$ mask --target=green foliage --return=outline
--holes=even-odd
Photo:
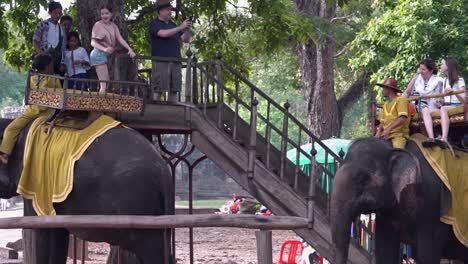
[[[313,36],[312,24],[309,18],[296,13],[291,0],[249,0],[249,7],[238,7],[238,1],[217,0],[213,1],[195,0],[183,1],[175,17],[178,23],[188,16],[195,16],[194,33],[195,35],[191,47],[200,60],[213,59],[215,54],[220,51],[223,55],[223,59],[246,74],[250,71],[244,67],[249,59],[261,53],[267,53],[271,54],[288,45],[292,45]],[[16,68],[27,68],[33,51],[31,41],[33,32],[38,22],[37,15],[40,9],[45,7],[48,1],[44,0],[27,1],[23,0],[0,0],[0,47],[6,51],[4,57],[5,61],[10,65]],[[134,19],[129,27],[129,37],[131,45],[138,54],[149,54],[148,23],[157,16],[153,1],[124,0],[125,15],[130,21]],[[76,9],[72,7],[68,12],[77,22],[78,16]],[[249,41],[240,41],[239,37],[242,33],[246,37],[242,38]]]
[[[2,88],[0,90],[0,108],[7,106],[18,106],[22,104],[26,82],[26,76],[15,71],[11,68],[7,66],[4,62],[0,62],[0,83],[2,84]],[[0,55],[2,53],[0,50]]]
[[[352,43],[353,57],[349,59],[353,70],[367,69],[374,72],[373,81],[378,81],[390,76],[395,76],[402,84],[409,81],[416,69],[420,60],[428,57],[439,60],[444,56],[450,56],[459,59],[465,67],[465,72],[467,72],[468,53],[466,52],[468,31],[467,24],[468,0],[454,0],[450,1],[440,0],[402,0],[391,3],[378,3],[375,9],[375,14],[379,16],[371,20],[367,26]]]

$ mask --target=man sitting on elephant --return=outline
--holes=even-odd
[[[10,155],[23,128],[27,126],[32,121],[38,117],[44,115],[50,115],[53,111],[48,108],[36,105],[28,105],[25,110],[24,113],[14,120],[6,129],[3,136],[3,139],[0,146],[0,164],[7,164]],[[40,54],[35,56],[32,67],[35,72],[42,74],[48,74],[50,75],[54,73],[54,69],[53,58],[47,54]],[[40,88],[61,88],[60,80],[52,77],[46,77],[34,75],[31,78],[30,82],[33,87]]]
[[[409,104],[407,100],[397,95],[402,92],[399,90],[397,81],[393,78],[386,78],[383,83],[377,85],[383,88],[382,93],[384,97],[388,99],[388,101],[384,103],[380,120],[380,125],[375,136],[381,138],[391,141],[394,148],[404,149],[406,145],[409,134],[409,124],[410,120],[409,115]]]

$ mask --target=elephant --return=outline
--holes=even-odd
[[[415,142],[409,140],[405,150],[393,149],[389,142],[375,138],[357,139],[350,147],[346,157],[335,175],[334,185],[331,200],[331,230],[335,264],[347,264],[350,238],[350,227],[353,220],[361,214],[376,213],[375,232],[375,264],[389,264],[402,263],[400,256],[400,243],[404,242],[415,246],[416,252],[416,262],[426,264],[439,264],[441,258],[459,260],[468,263],[468,249],[457,240],[451,226],[440,221],[440,215],[450,203],[443,202],[450,199],[450,193],[426,160]]]
[[[53,204],[57,215],[167,215],[174,214],[174,198],[172,177],[167,165],[151,142],[136,131],[128,128],[116,128],[110,130],[95,140],[76,163],[74,169],[73,190],[64,202]],[[136,255],[141,263],[173,263],[173,256],[170,256],[170,230],[90,229],[36,229],[23,232],[25,237],[25,264],[66,264],[69,236],[69,232],[84,240],[98,242],[107,242],[112,245],[118,245]],[[7,166],[0,169],[0,197],[7,199],[17,195],[16,191],[22,170],[25,141],[29,126],[20,135]],[[25,199],[24,216],[32,216],[36,215],[30,200]],[[0,122],[0,128],[3,133],[5,127],[10,121],[3,119]]]

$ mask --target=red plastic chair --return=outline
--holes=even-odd
[[[298,262],[296,262],[296,258],[299,257],[299,261],[303,250],[303,245],[301,241],[297,240],[288,240],[283,243],[281,247],[279,261],[274,264],[298,264]],[[287,260],[283,260],[283,259],[286,247],[287,248],[289,247]]]

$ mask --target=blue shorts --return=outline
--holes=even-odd
[[[91,66],[101,65],[109,63],[108,62],[108,58],[109,56],[110,55],[105,52],[98,49],[93,49],[90,54],[90,62]]]

